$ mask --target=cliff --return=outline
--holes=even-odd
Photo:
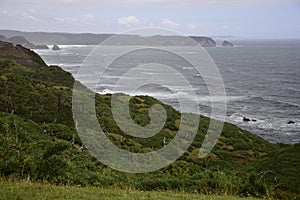
[[[216,42],[211,38],[207,37],[191,36],[190,37],[196,41],[198,43],[204,47],[214,47],[216,46]]]
[[[233,47],[234,45],[230,42],[225,40],[222,44],[222,47]]]

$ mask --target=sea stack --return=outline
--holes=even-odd
[[[54,44],[52,48],[52,50],[60,50],[59,46],[55,44]]]
[[[234,47],[234,45],[230,42],[226,40],[222,43],[222,47]]]
[[[35,49],[48,49],[50,48],[46,45],[36,45]]]

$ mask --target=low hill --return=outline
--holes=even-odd
[[[9,30],[0,30],[0,34],[8,37],[21,36],[25,38],[29,41],[35,44],[45,44],[52,45],[50,44],[69,45],[97,45],[115,34],[103,34],[81,33],[76,34],[70,33],[60,33],[38,32],[25,32]],[[119,35],[118,38],[122,37],[121,44],[126,45],[123,43],[129,41],[131,45],[145,45],[149,46],[153,45],[157,46],[162,45],[191,45],[191,41],[189,41],[183,38],[183,36],[179,43],[178,36],[165,36],[159,35],[148,37],[143,37],[136,35]],[[195,36],[191,36],[196,42],[204,47],[212,47],[216,46],[216,42],[212,38],[208,37]]]
[[[272,144],[253,134],[229,123],[225,123],[223,131],[214,149],[203,159],[198,158],[199,149],[207,131],[210,119],[203,116],[199,116],[201,120],[198,131],[193,143],[183,155],[175,162],[160,170],[145,174],[134,174],[119,172],[108,167],[97,161],[83,145],[75,129],[72,113],[72,91],[74,80],[70,73],[63,71],[59,66],[47,66],[37,54],[19,45],[15,46],[9,43],[1,42],[0,49],[0,173],[3,178],[28,179],[32,181],[44,181],[52,184],[56,184],[106,187],[111,186],[118,188],[128,188],[140,190],[165,190],[191,192],[206,194],[224,194],[287,199],[295,197],[300,193],[299,184],[299,145],[292,145]],[[147,152],[163,148],[163,140],[170,141],[177,132],[181,114],[172,107],[148,96],[141,96],[131,97],[130,104],[130,113],[136,124],[145,125],[149,124],[149,108],[155,104],[160,104],[166,109],[167,120],[162,130],[156,135],[148,139],[135,138],[127,135],[117,126],[113,118],[111,108],[111,95],[103,95],[95,94],[96,111],[98,120],[106,135],[115,145],[132,152]]]
[[[15,36],[8,38],[4,37],[6,36],[0,35],[0,41],[8,42],[13,44],[16,45],[21,45],[26,48],[31,49],[49,49],[47,45],[36,45],[30,42],[23,37],[21,36]]]
[[[17,65],[23,66],[30,69],[38,69],[46,66],[45,62],[36,54],[32,51],[20,45],[16,45],[16,46],[10,43],[6,42],[0,41],[0,57],[2,60],[1,65],[4,65],[1,67],[9,66],[10,64],[8,63],[13,63]]]
[[[24,37],[20,36],[13,36],[13,37],[6,39],[6,42],[12,43],[12,44],[16,45],[18,44],[23,46],[29,49],[33,49],[37,47],[36,46],[25,39]]]

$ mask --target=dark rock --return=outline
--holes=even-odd
[[[294,124],[296,122],[292,121],[290,121],[286,124]]]
[[[194,36],[190,36],[190,38],[191,38],[198,43],[203,47],[214,47],[216,46],[216,42],[211,38],[207,37]]]
[[[60,50],[59,46],[55,44],[54,44],[52,48],[52,50]]]
[[[222,47],[233,47],[234,45],[230,42],[225,40],[222,44]]]
[[[248,118],[244,117],[243,117],[243,121],[246,122],[252,121]]]
[[[251,121],[256,122],[257,120],[256,119],[252,119]]]
[[[35,49],[48,49],[50,48],[46,45],[36,45]]]

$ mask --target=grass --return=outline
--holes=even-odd
[[[80,200],[85,199],[94,200],[99,199],[103,200],[107,199],[118,200],[126,200],[143,199],[148,200],[150,199],[157,200],[155,199],[168,200],[182,199],[187,200],[198,199],[207,200],[230,200],[243,199],[239,197],[229,196],[205,195],[171,192],[149,191],[127,190],[123,190],[111,188],[82,187],[72,186],[56,186],[48,184],[42,183],[23,182],[7,181],[0,181],[0,199],[5,200],[9,200],[14,199],[18,200],[27,199],[35,200],[46,199],[65,199]],[[253,200],[256,198],[243,198],[249,200]]]

